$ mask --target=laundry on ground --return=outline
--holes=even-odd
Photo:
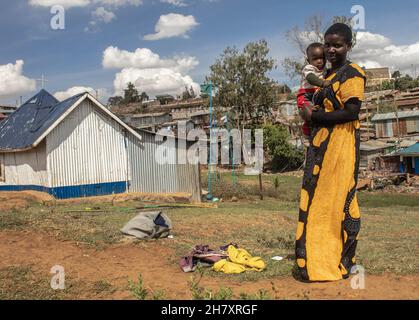
[[[154,211],[152,212],[143,212],[139,214],[128,222],[120,231],[125,234],[131,236],[135,237],[139,239],[151,239],[164,238],[169,236],[171,232],[172,227],[172,223],[169,217],[161,211]]]
[[[179,265],[184,272],[193,272],[199,264],[203,266],[212,266],[213,271],[222,272],[228,274],[235,274],[247,271],[256,271],[260,272],[266,268],[265,262],[259,257],[254,257],[246,250],[242,248],[239,248],[237,244],[231,243],[230,244],[223,246],[216,250],[210,249],[208,245],[198,245],[186,256],[181,258]]]

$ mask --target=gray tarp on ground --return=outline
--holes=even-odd
[[[172,228],[172,223],[168,216],[161,211],[154,211],[152,212],[143,212],[138,215],[128,222],[121,230],[122,233],[142,239],[153,238],[161,238],[166,237],[169,235]]]

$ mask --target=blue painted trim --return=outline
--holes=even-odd
[[[56,198],[61,199],[78,198],[95,196],[115,194],[121,193],[125,193],[127,189],[127,185],[125,181],[120,182],[105,183],[84,185],[74,186],[70,186],[50,188],[41,186],[31,185],[18,185],[14,186],[8,185],[4,186],[0,186],[0,191],[18,191],[31,190],[45,192],[50,194]]]

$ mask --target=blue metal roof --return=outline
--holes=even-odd
[[[400,155],[418,155],[419,157],[419,142],[409,147],[404,149],[399,152]]]
[[[6,119],[0,123],[0,151],[14,151],[27,149],[33,147],[33,145],[63,113],[75,103],[84,93],[79,94],[61,102],[44,90],[42,90],[26,102]]]

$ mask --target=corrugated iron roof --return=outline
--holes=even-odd
[[[59,101],[45,90],[41,90],[40,92],[27,101],[6,119],[0,123],[0,151],[17,150],[23,150],[31,147],[40,136],[71,106],[81,97],[84,93],[72,97],[59,103]]]
[[[419,156],[419,142],[417,142],[417,143],[409,147],[404,149],[399,152],[400,155],[406,155],[404,156],[411,155],[415,155]]]
[[[394,143],[388,143],[383,141],[377,140],[368,140],[370,141],[361,142],[360,146],[360,150],[363,151],[371,151],[385,149],[394,147],[397,145]]]
[[[130,132],[141,141],[142,137],[114,114],[104,107],[100,102],[87,92],[81,93],[60,102],[45,90],[41,90],[39,93],[30,99],[8,118],[0,123],[0,152],[15,152],[27,150],[37,146],[53,127],[57,125],[65,118],[66,112],[71,111],[72,107],[77,107],[77,101],[83,101],[83,97],[88,99],[109,116]]]
[[[419,110],[413,110],[411,111],[404,111],[398,112],[398,115],[396,117],[396,113],[394,112],[390,113],[378,114],[374,115],[374,117],[370,120],[374,122],[377,121],[388,120],[392,119],[396,119],[397,117],[398,116],[399,119],[402,118],[414,117],[419,116]]]

